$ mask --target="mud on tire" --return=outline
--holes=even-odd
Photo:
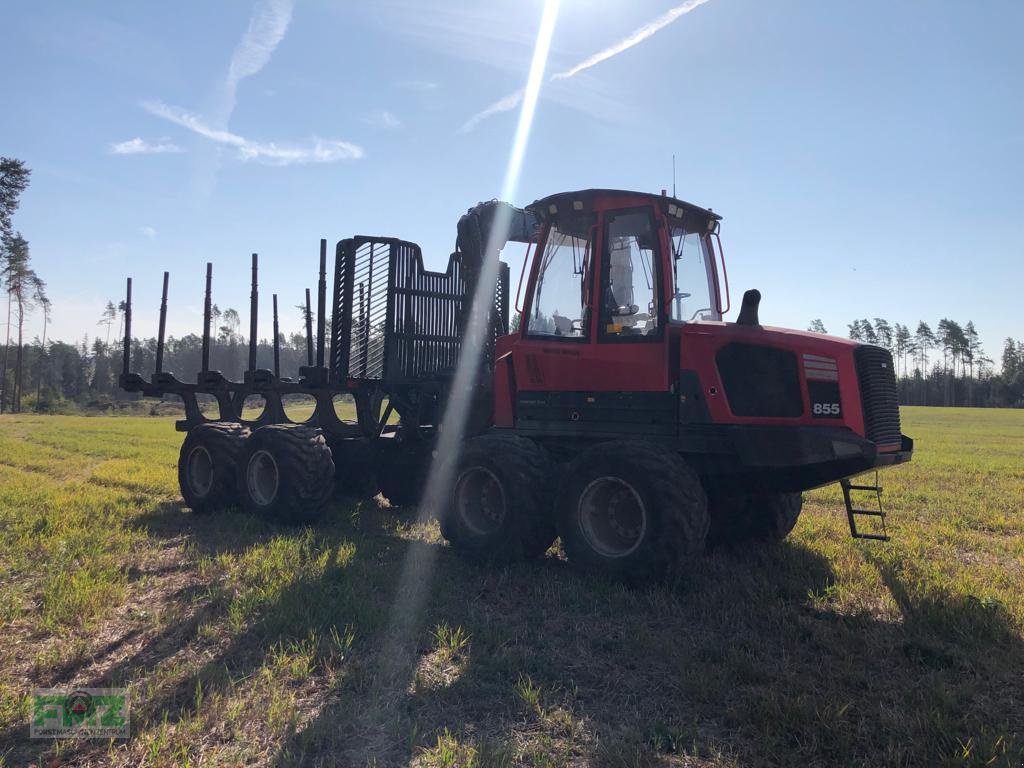
[[[333,494],[335,469],[331,451],[319,429],[298,425],[267,425],[254,431],[247,441],[238,462],[237,481],[238,494],[244,509],[279,523],[298,524],[313,522],[317,519]]]
[[[711,527],[708,540],[711,546],[724,546],[754,541],[781,541],[792,531],[802,510],[802,497],[800,493],[756,492],[733,496],[713,496],[709,502],[711,510]]]
[[[552,513],[552,468],[547,453],[533,441],[522,437],[486,435],[470,439],[464,444],[460,460],[453,474],[451,491],[439,516],[442,535],[463,556],[478,562],[507,562],[541,556],[551,545],[557,536]]]
[[[178,468],[178,476],[181,493],[186,504],[197,514],[206,514],[223,510],[238,505],[236,486],[237,462],[250,430],[240,424],[225,422],[210,422],[198,426],[189,431],[180,449]]]
[[[601,573],[630,582],[662,578],[702,554],[709,525],[706,496],[700,478],[679,455],[639,441],[616,441],[598,444],[583,452],[567,466],[558,496],[557,507],[559,532],[570,563],[585,571]]]

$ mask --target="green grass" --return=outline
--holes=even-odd
[[[180,438],[169,419],[4,416],[0,426],[0,765],[168,765],[661,766],[820,765],[1019,766],[1024,760],[1024,522],[1024,411],[904,409],[904,428],[917,442],[914,463],[884,473],[891,543],[851,542],[836,489],[808,493],[804,515],[790,539],[779,545],[709,555],[676,584],[640,591],[574,575],[555,549],[540,563],[489,571],[460,562],[441,541],[436,527],[375,500],[340,499],[317,529],[281,529],[236,513],[196,518],[179,504],[175,468]],[[133,697],[131,741],[38,743],[27,738],[27,693],[32,687],[128,686]],[[393,605],[414,605],[417,586],[425,597],[414,615],[393,615]],[[417,579],[401,581],[406,560],[425,566]]]

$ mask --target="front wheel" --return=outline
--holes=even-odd
[[[802,510],[802,495],[798,493],[751,493],[735,496],[715,496],[710,503],[712,515],[709,542],[714,546],[729,545],[755,541],[781,541],[793,530]]]
[[[598,444],[578,456],[567,468],[557,504],[559,530],[569,562],[582,570],[602,573],[629,581],[661,578],[702,553],[708,528],[707,499],[699,477],[679,456],[642,442],[617,441]]]
[[[442,535],[460,554],[474,561],[505,562],[536,557],[544,553],[556,539],[556,531],[551,512],[551,466],[546,452],[531,440],[515,436],[479,436],[465,443],[447,502],[439,515]]]
[[[297,524],[314,522],[320,515],[333,493],[335,469],[331,451],[319,430],[299,425],[269,425],[257,429],[247,440],[238,464],[237,483],[239,497],[244,507],[249,511],[280,523]]]

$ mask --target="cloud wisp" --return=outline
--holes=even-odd
[[[403,127],[403,122],[394,114],[387,110],[377,110],[366,114],[363,118],[363,122],[374,127],[395,130],[399,129]]]
[[[139,136],[132,139],[111,144],[109,150],[111,154],[123,155],[150,154],[183,153],[185,149],[173,143],[167,138],[162,138],[153,143],[147,142]]]
[[[430,92],[438,89],[440,85],[436,82],[427,80],[406,80],[396,83],[397,87],[416,92]]]
[[[236,150],[237,157],[244,161],[255,161],[270,165],[281,165],[335,162],[362,158],[365,153],[361,146],[344,141],[314,137],[304,144],[280,144],[272,142],[258,142],[210,125],[200,116],[183,109],[157,101],[145,101],[142,105],[147,112],[180,126],[216,143]]]
[[[216,121],[226,126],[237,103],[237,89],[242,80],[258,73],[266,66],[277,47],[284,38],[292,19],[293,0],[262,0],[255,7],[247,30],[233,52],[223,86],[223,91],[216,117]]]
[[[637,45],[709,0],[687,0],[640,27],[618,42],[594,54],[565,70],[551,75],[549,83],[569,79]],[[497,114],[515,109],[522,100],[524,91],[520,90],[503,97],[471,117],[459,128],[459,133],[468,133],[474,129],[483,121]]]
[[[142,106],[147,112],[188,130],[220,146],[233,149],[239,160],[278,166],[298,164],[326,163],[363,158],[363,147],[343,140],[314,137],[303,143],[262,142],[249,139],[229,130],[228,125],[237,103],[238,87],[243,80],[260,72],[269,62],[274,52],[286,35],[292,18],[294,0],[259,0],[254,8],[246,31],[233,51],[227,71],[216,95],[216,103],[204,116],[157,100],[143,101]],[[200,180],[200,185],[207,194],[212,186],[217,166],[216,159],[209,158],[200,164],[205,167],[205,177]],[[390,120],[398,120],[388,113]]]

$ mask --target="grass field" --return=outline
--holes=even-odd
[[[283,529],[237,514],[196,518],[179,504],[175,468],[181,435],[163,418],[0,417],[0,765],[380,765],[451,766],[1022,765],[1024,746],[1024,411],[906,408],[903,429],[917,440],[914,463],[884,474],[891,543],[854,543],[848,535],[838,490],[809,493],[801,522],[785,544],[709,555],[676,584],[642,591],[579,578],[554,550],[540,563],[490,571],[461,563],[440,540],[436,524],[417,525],[414,512],[389,509],[379,500],[339,500],[317,529]],[[46,743],[27,739],[28,692],[32,687],[125,686],[132,694],[131,740]],[[408,561],[423,567],[415,581],[401,576]]]

